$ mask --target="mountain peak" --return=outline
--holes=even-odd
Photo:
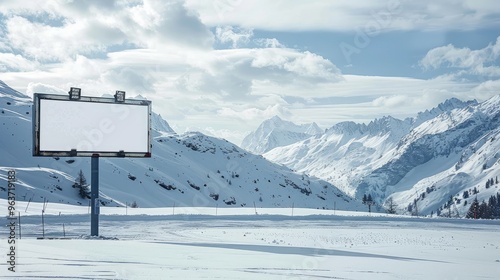
[[[161,133],[172,134],[176,134],[176,133],[169,125],[161,116],[162,115],[152,112],[151,117],[151,128]]]
[[[322,130],[314,123],[298,125],[292,122],[281,119],[280,117],[276,115],[269,119],[264,121],[257,129],[246,136],[243,140],[241,146],[251,152],[261,154],[280,146],[285,146],[305,139],[317,134],[321,134]]]
[[[362,124],[359,124],[352,121],[345,121],[338,123],[333,126],[327,130],[328,133],[337,134],[349,134],[349,135],[353,134],[357,132],[362,134],[366,128],[366,125]]]
[[[284,121],[277,115],[274,116],[268,120],[275,122],[279,122]]]
[[[415,127],[426,121],[446,112],[449,112],[455,109],[460,109],[468,107],[477,105],[479,103],[475,100],[463,101],[457,98],[450,98],[439,104],[435,107],[430,110],[427,110],[423,112],[419,112],[417,117],[413,118],[414,122],[413,126]]]
[[[0,79],[0,94],[18,98],[27,98],[29,97],[15,90],[2,81]]]
[[[475,100],[463,101],[458,99],[458,98],[453,97],[453,98],[448,99],[438,105],[437,108],[438,108],[443,111],[448,111],[459,108],[463,108],[469,106],[477,105],[479,103]]]
[[[281,128],[289,126],[293,126],[294,124],[291,122],[284,120],[277,115],[276,115],[271,118],[267,120],[266,120],[260,125],[267,128],[268,129]]]

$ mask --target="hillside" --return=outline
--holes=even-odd
[[[292,172],[286,167],[269,162],[261,156],[250,154],[225,140],[207,136],[196,132],[177,135],[159,115],[152,114],[153,143],[151,159],[134,159],[100,158],[100,187],[102,204],[110,206],[123,206],[127,203],[135,202],[140,207],[156,207],[178,205],[190,206],[249,207],[273,207],[295,207],[355,210],[364,209],[360,204],[327,182]],[[0,185],[5,187],[7,170],[14,168],[18,179],[17,186],[17,200],[45,201],[81,205],[87,205],[89,200],[80,198],[76,189],[71,186],[80,169],[90,183],[90,158],[46,158],[32,157],[31,99],[1,83],[0,88],[0,155]],[[0,193],[4,193],[6,189],[2,186]]]

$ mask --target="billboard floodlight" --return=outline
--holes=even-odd
[[[80,88],[72,87],[71,87],[69,92],[68,93],[70,97],[70,100],[80,100],[81,96],[81,90]]]
[[[121,102],[119,103],[125,102],[125,91],[116,91],[115,96],[114,94],[115,100],[115,102]]]

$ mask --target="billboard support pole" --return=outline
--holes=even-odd
[[[91,158],[91,236],[98,236],[99,234],[99,154],[93,154]]]

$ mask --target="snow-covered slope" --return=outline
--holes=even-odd
[[[488,201],[489,197],[499,192],[499,183],[487,188],[485,181],[498,178],[500,174],[500,94],[482,103],[464,108],[451,110],[425,122],[414,129],[402,139],[394,151],[392,160],[366,177],[358,186],[358,192],[373,190],[383,197],[392,194],[393,198],[401,203],[416,203],[421,213],[426,214],[440,212],[444,210],[455,215],[465,215],[473,199]]]
[[[457,197],[475,186],[480,192],[480,199],[486,199],[496,191],[491,189],[482,191],[486,180],[499,175],[500,142],[498,134],[500,123],[499,118],[500,96],[496,96],[480,104],[475,101],[463,102],[456,99],[450,99],[431,110],[420,113],[417,117],[400,120],[390,117],[386,117],[372,121],[368,125],[349,122],[340,123],[329,129],[323,134],[283,147],[276,148],[264,154],[266,158],[286,165],[293,169],[328,180],[344,191],[359,198],[366,194],[371,194],[380,205],[390,196],[400,205],[400,212],[406,211],[408,203],[413,203],[415,199],[422,204],[419,208],[421,214],[429,214],[436,211],[449,201],[450,196],[457,198],[455,202],[457,211],[463,214],[468,208],[463,199],[459,202]],[[420,196],[425,203],[418,201]]]
[[[387,153],[396,146],[399,139],[410,130],[411,125],[410,121],[403,121],[390,117],[385,117],[372,121],[368,125],[351,122],[342,122],[328,129],[325,133],[291,145],[274,149],[264,155],[268,159],[284,164],[298,171],[308,173],[330,181],[335,181],[338,187],[353,195],[355,190],[352,186],[356,184],[360,177],[381,166],[388,160]]]
[[[100,187],[102,203],[109,206],[116,206],[134,202],[140,207],[153,207],[178,205],[191,206],[282,207],[296,207],[355,210],[362,209],[360,203],[346,195],[327,182],[293,172],[286,167],[269,162],[261,156],[250,154],[225,140],[206,136],[200,133],[189,133],[178,136],[158,114],[152,114],[153,139],[152,158],[146,159],[100,158]],[[90,184],[90,160],[86,158],[48,158],[32,157],[31,99],[11,89],[1,82],[0,95],[0,195],[5,196],[7,171],[12,168],[16,169],[17,183],[17,199],[87,205],[89,200],[80,198],[76,189],[72,187],[75,178],[81,169]]]
[[[243,148],[255,154],[262,154],[276,147],[285,146],[308,138],[313,135],[320,134],[324,132],[318,127],[316,123],[297,125],[291,122],[283,120],[277,116],[265,121],[258,127],[256,131],[252,132],[243,139],[242,144]]]

